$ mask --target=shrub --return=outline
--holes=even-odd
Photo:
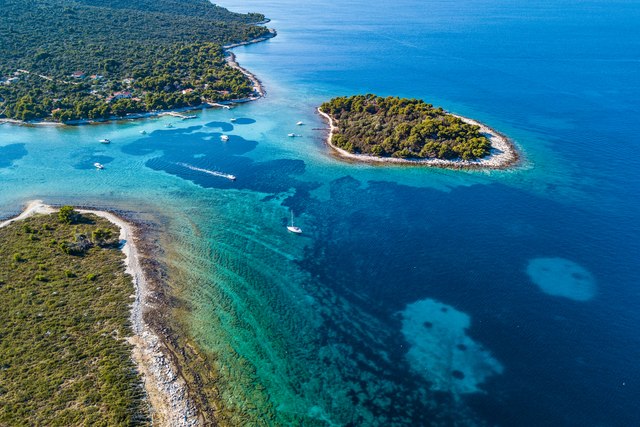
[[[104,246],[109,244],[112,237],[112,234],[110,230],[106,229],[99,228],[92,232],[92,238],[96,244],[101,245],[99,246]]]
[[[66,254],[70,254],[71,253],[71,249],[68,243],[64,242],[60,242],[58,245],[59,249],[64,253]]]
[[[376,156],[382,156],[384,153],[384,151],[381,145],[377,144],[376,144],[372,146],[371,150],[371,154],[375,155]]]
[[[87,237],[85,234],[76,234],[75,238],[77,242],[73,245],[73,249],[78,253],[83,253],[85,252],[92,247],[92,243]]]
[[[58,214],[58,218],[60,222],[67,224],[71,224],[76,222],[80,216],[78,212],[74,210],[72,206],[64,206],[60,208]]]

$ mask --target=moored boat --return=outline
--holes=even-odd
[[[298,227],[294,225],[293,216],[293,211],[291,211],[291,224],[287,226],[287,230],[290,232],[297,234],[301,234],[302,232],[301,228]]]

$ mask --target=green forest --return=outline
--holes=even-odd
[[[332,144],[351,153],[371,155],[381,157],[393,157],[409,159],[423,159],[432,158],[452,160],[471,160],[481,158],[490,153],[490,141],[480,133],[478,126],[465,123],[459,118],[447,113],[440,107],[435,107],[421,100],[392,97],[382,97],[369,94],[346,97],[337,97],[321,105],[319,110],[332,116],[336,129],[332,137]]]
[[[124,256],[119,249],[119,229],[107,220],[91,214],[79,214],[70,207],[63,207],[58,214],[38,215],[18,221],[0,229],[0,299],[3,305],[0,311],[0,426],[141,426],[152,425],[141,381],[131,357],[131,347],[125,339],[132,335],[129,318],[131,296],[134,291],[131,277],[125,273]]]
[[[42,119],[60,121],[107,118],[131,113],[198,105],[206,101],[222,101],[247,97],[253,92],[252,83],[241,72],[226,65],[222,46],[271,34],[266,27],[253,25],[266,19],[260,14],[238,14],[214,5],[206,0],[112,0],[107,2],[95,0],[4,0],[0,27],[0,116],[24,121]]]

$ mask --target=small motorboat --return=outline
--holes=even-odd
[[[143,135],[147,134],[148,133],[144,130],[141,130],[139,133]]]
[[[105,144],[110,144],[111,142],[110,140],[105,138],[106,139],[103,139],[99,140],[100,143]]]
[[[304,122],[300,121],[299,121],[295,124],[298,126],[304,125]]]
[[[223,142],[227,142],[229,140],[229,136],[225,135],[221,135],[220,140]]]
[[[298,136],[294,133],[289,133],[287,136],[292,138]]]
[[[169,123],[164,126],[167,128],[173,128],[173,125],[170,123]]]
[[[231,118],[230,121],[230,122],[234,123],[232,122],[236,122],[237,119],[235,118]]]
[[[95,168],[100,170],[104,169],[104,167],[101,163],[95,162],[94,165]]]

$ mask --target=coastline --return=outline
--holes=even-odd
[[[7,118],[0,118],[0,125],[7,124],[23,126],[72,126],[107,123],[123,120],[132,120],[143,119],[153,117],[158,117],[175,113],[192,111],[209,108],[228,108],[232,105],[254,101],[266,96],[266,92],[262,83],[255,75],[238,64],[235,54],[232,52],[232,48],[263,42],[275,37],[278,33],[273,29],[269,29],[269,34],[264,36],[242,42],[222,46],[227,65],[239,71],[252,82],[254,93],[252,96],[224,101],[208,101],[196,106],[188,106],[167,110],[148,111],[136,113],[131,113],[124,116],[113,116],[102,119],[84,119],[72,120],[67,122],[35,121],[31,122]],[[268,18],[266,20],[255,25],[260,25],[268,23]]]
[[[486,136],[491,142],[490,154],[484,158],[473,160],[418,159],[408,159],[355,154],[349,152],[336,146],[332,142],[333,134],[337,129],[331,116],[318,108],[317,112],[329,123],[329,133],[326,139],[327,145],[332,148],[339,158],[365,163],[376,164],[384,164],[407,165],[454,169],[499,170],[508,169],[517,165],[520,160],[520,155],[514,144],[508,137],[477,121],[459,115],[448,113],[460,119],[469,124],[480,126],[480,132]]]
[[[120,228],[121,251],[125,254],[125,272],[131,276],[134,289],[134,301],[131,306],[130,318],[133,335],[126,340],[133,346],[131,357],[137,366],[143,382],[151,412],[153,425],[172,427],[173,426],[198,426],[202,424],[196,406],[190,398],[187,385],[178,368],[174,363],[169,350],[163,339],[145,320],[145,315],[152,309],[156,308],[151,301],[153,292],[149,286],[148,275],[142,265],[139,248],[136,244],[140,231],[134,223],[124,220],[114,213],[102,210],[86,209],[75,209],[79,213],[96,215],[106,219]],[[55,213],[57,209],[37,199],[28,203],[27,207],[17,216],[6,220],[0,223],[0,228],[33,215]]]
[[[246,98],[227,101],[226,103],[241,103],[256,100],[266,95],[266,92],[262,83],[255,75],[238,64],[236,57],[232,50],[234,48],[262,42],[266,41],[276,36],[277,32],[273,29],[269,29],[269,33],[270,34],[243,42],[223,46],[222,48],[225,53],[225,61],[229,66],[238,70],[253,83],[254,96]],[[221,102],[218,104],[226,105],[225,102]],[[270,21],[267,20],[265,23]]]

